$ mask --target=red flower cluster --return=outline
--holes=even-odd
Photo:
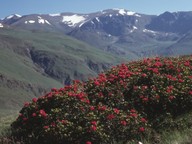
[[[144,127],[140,127],[139,130],[140,132],[144,132],[145,130],[145,128]]]
[[[46,113],[42,108],[39,112],[39,113],[42,117],[46,118],[47,114]]]
[[[115,118],[115,115],[111,114],[110,113],[107,117],[108,120],[111,120]]]
[[[89,141],[87,141],[86,144],[93,144]]]
[[[123,120],[124,121],[119,122],[124,126],[128,125],[127,124],[127,122]]]

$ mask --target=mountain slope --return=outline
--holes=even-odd
[[[46,76],[42,74],[27,55],[25,48],[27,47],[24,43],[24,41],[15,37],[13,37],[6,35],[0,34],[0,88],[1,93],[0,98],[0,102],[1,108],[5,108],[10,107],[14,108],[16,107],[20,107],[23,102],[27,99],[31,98],[35,95],[37,96],[44,93],[45,90],[55,86],[56,87],[62,87],[61,83],[57,82],[57,81]]]
[[[20,107],[23,102],[28,99],[35,96],[39,96],[52,87],[62,87],[63,84],[68,84],[74,79],[86,80],[89,77],[95,76],[97,73],[109,68],[110,65],[120,62],[123,59],[108,54],[77,40],[71,38],[67,36],[56,33],[44,32],[34,32],[22,30],[10,29],[0,29],[0,83],[0,87],[1,93],[0,98],[1,108],[14,107]]]
[[[192,30],[191,21],[192,23],[192,12],[176,12],[172,13],[170,12],[166,12],[158,16],[153,18],[150,24],[146,26],[149,29],[156,31],[178,33],[183,34],[191,30]]]
[[[174,44],[167,48],[160,51],[160,54],[166,56],[174,55],[176,56],[183,55],[187,55],[192,53],[192,31],[190,31],[187,33],[177,41],[178,42]]]
[[[146,28],[146,25],[150,23],[155,16],[146,15],[128,11],[123,9],[116,9],[112,10],[106,10],[102,12],[104,13],[97,16],[82,24],[81,27],[78,27],[69,33],[69,35],[83,41],[112,53],[126,57],[132,57],[132,59],[154,55],[158,55],[158,50],[163,48],[164,49],[175,43],[178,38],[178,34],[173,33],[169,33],[158,31],[153,31]]]

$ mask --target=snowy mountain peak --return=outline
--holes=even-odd
[[[133,16],[142,17],[140,15],[135,12],[131,11],[123,10],[125,9],[120,9],[119,12],[119,14],[124,15]]]
[[[135,12],[124,9],[117,8],[113,8],[113,9],[104,10],[103,12],[110,14],[110,18],[112,15],[113,14],[117,15],[116,16],[120,15],[127,16],[132,16],[141,17],[141,15],[140,15]]]
[[[119,14],[124,15],[127,13],[124,9],[120,9],[119,12]]]
[[[68,25],[68,26],[73,27],[80,23],[81,23],[87,19],[85,17],[80,15],[74,14],[75,15],[67,16],[63,16],[63,18],[62,22],[63,22]]]
[[[5,19],[10,19],[14,17],[19,17],[17,18],[23,17],[21,15],[17,14],[13,14],[11,15],[6,17]]]

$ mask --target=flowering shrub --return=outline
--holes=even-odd
[[[145,59],[141,61],[132,62],[128,64],[123,64],[113,68],[104,74],[101,74],[96,78],[88,81],[85,86],[86,92],[92,104],[96,105],[99,103],[103,103],[111,107],[112,107],[124,110],[129,109],[135,109],[146,116],[149,121],[154,123],[159,122],[159,118],[167,114],[171,114],[172,116],[176,116],[181,114],[192,108],[192,58],[190,55],[189,57],[171,58],[159,58]]]
[[[34,98],[31,103],[26,103],[17,119],[12,125],[13,135],[18,139],[22,139],[28,143],[77,143],[87,144],[108,143],[112,141],[117,141],[126,142],[130,140],[138,140],[148,131],[150,126],[154,126],[161,121],[161,118],[166,115],[177,116],[191,109],[192,107],[192,63],[191,56],[186,57],[174,58],[157,58],[145,59],[141,61],[137,61],[119,65],[104,73],[99,74],[97,78],[91,79],[84,83],[77,81],[72,85],[59,89],[52,89],[52,91],[44,96],[39,98]]]

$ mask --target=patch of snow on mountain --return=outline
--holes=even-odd
[[[63,18],[62,22],[63,22],[68,25],[68,26],[73,27],[77,24],[85,20],[85,17],[77,15],[76,13],[75,15],[67,16],[63,16]]]
[[[135,27],[137,26],[133,26],[133,30],[134,28],[135,30],[139,28]]]
[[[135,13],[136,12],[130,11],[128,11],[124,9],[114,8],[112,10],[118,11],[119,14],[124,15],[133,16],[142,17],[140,15]]]
[[[157,34],[157,32],[151,30],[145,29],[144,28],[143,32],[148,33]]]
[[[38,17],[38,23],[41,24],[46,24],[44,23],[51,25],[48,21],[39,16]]]
[[[25,24],[31,23],[29,24],[32,24],[36,22],[33,20],[28,20],[30,21],[25,21]]]
[[[129,16],[134,16],[141,17],[141,16],[132,11],[127,11],[126,15],[127,14]]]
[[[50,14],[48,15],[54,17],[57,16],[61,16],[61,14],[59,13],[55,13],[57,14]]]
[[[80,27],[86,22],[84,22],[80,24],[79,27]]]
[[[0,28],[3,28],[4,27],[0,22]]]
[[[134,14],[136,15],[135,16],[140,17],[142,16],[138,14]]]
[[[119,14],[124,15],[126,14],[126,11],[124,9],[120,9],[119,12]]]
[[[35,23],[35,21],[34,20],[30,20],[27,22],[31,23]]]
[[[38,19],[38,23],[44,24],[45,22],[45,20],[43,19]]]
[[[131,16],[135,15],[135,12],[129,11],[127,11],[127,15]]]
[[[97,16],[96,19],[99,23],[100,21],[98,17]]]
[[[45,23],[50,24],[48,25],[52,25],[46,20],[45,19]]]
[[[135,27],[134,25],[132,30],[130,30],[130,34],[131,33],[138,29],[136,26]]]
[[[109,17],[112,17],[112,14],[110,14]]]
[[[15,16],[19,18],[22,16],[17,14],[13,14],[9,16],[8,16],[5,18],[3,19],[10,19],[14,17]]]
[[[15,16],[13,15],[9,15],[11,16],[6,17],[6,19],[10,19]]]
[[[22,15],[14,14],[9,16],[8,16],[4,19],[10,19],[14,17],[15,16],[20,18],[21,16]]]
[[[15,16],[19,17],[23,17],[21,15],[17,14],[15,14]]]
[[[130,33],[133,33],[134,31],[134,29],[130,30]]]

